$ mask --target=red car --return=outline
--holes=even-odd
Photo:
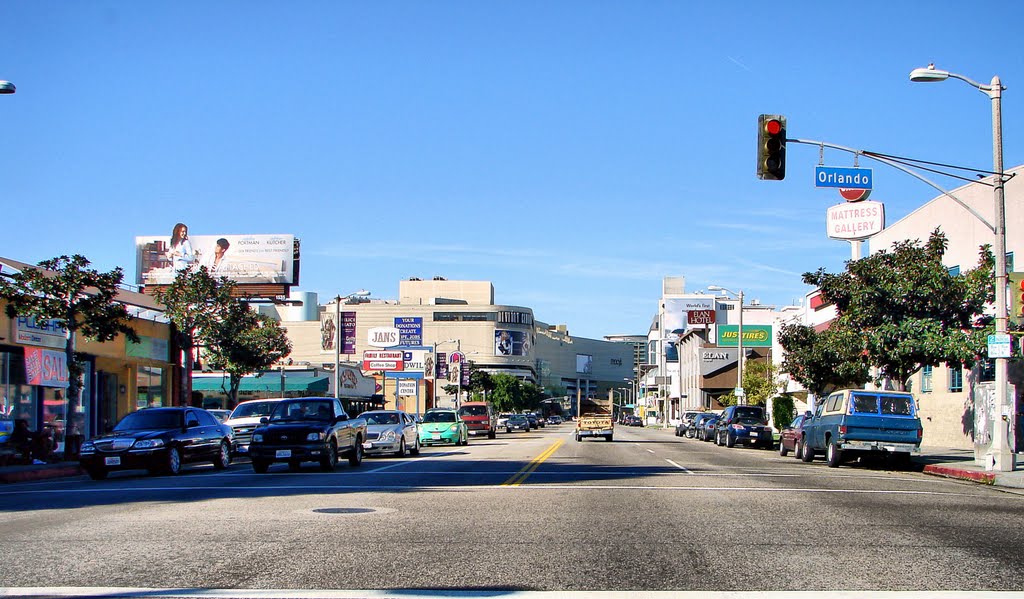
[[[790,451],[794,451],[794,457],[798,459],[802,459],[803,449],[803,444],[802,440],[803,434],[802,426],[805,420],[810,419],[811,413],[808,411],[801,415],[796,417],[789,425],[783,428],[781,432],[780,447],[779,452],[781,456],[786,456]]]
[[[497,421],[497,417],[491,405],[486,402],[465,402],[459,407],[458,412],[459,417],[466,423],[469,435],[486,434],[489,438],[494,439],[496,435]]]

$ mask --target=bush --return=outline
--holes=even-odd
[[[796,414],[795,403],[793,397],[787,394],[783,394],[775,397],[772,403],[772,421],[775,428],[780,431],[792,421]]]

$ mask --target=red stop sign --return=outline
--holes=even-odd
[[[846,201],[853,202],[867,199],[872,190],[870,189],[857,189],[839,188],[839,193]]]

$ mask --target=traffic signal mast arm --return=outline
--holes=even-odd
[[[920,180],[954,201],[972,214],[991,231],[995,234],[996,228],[980,214],[970,206],[951,193],[925,177],[894,161],[877,154],[821,141],[801,139],[786,139],[786,142],[811,145],[841,150],[886,164],[904,172]]]

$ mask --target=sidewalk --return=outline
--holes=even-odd
[[[73,462],[64,462],[35,465],[17,465],[0,467],[0,484],[40,480],[54,478],[77,476],[85,474],[77,461]]]
[[[932,447],[922,447],[921,454],[913,458],[914,462],[923,466],[923,473],[976,482],[995,486],[1024,489],[1024,461],[1018,460],[1017,469],[1011,472],[987,471],[984,466],[976,464],[973,450]]]

